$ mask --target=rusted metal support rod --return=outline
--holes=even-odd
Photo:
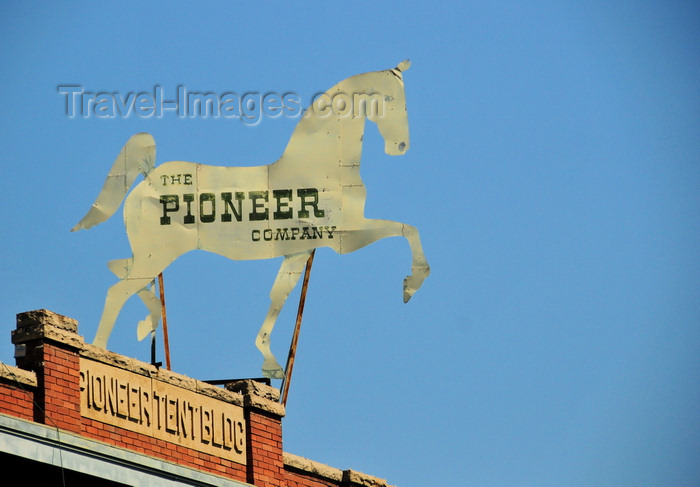
[[[163,327],[164,346],[166,362],[166,366],[167,370],[171,370],[170,356],[169,347],[169,341],[167,323],[166,311],[165,296],[163,280],[163,276],[162,271],[158,277],[158,283],[160,296]]]
[[[285,370],[285,375],[282,386],[282,391],[280,401],[285,407],[286,405],[289,388],[296,352],[298,340],[301,324],[309,278],[315,252],[314,248],[309,257],[306,266],[300,298],[295,327],[291,344]]]

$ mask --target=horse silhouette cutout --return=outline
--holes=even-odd
[[[393,221],[364,218],[366,189],[360,177],[360,166],[365,120],[377,123],[388,155],[403,155],[410,147],[403,74],[410,64],[406,61],[391,69],[352,76],[332,87],[307,108],[297,125],[281,157],[272,164],[253,167],[220,167],[175,160],[155,166],[155,143],[151,135],[144,133],[133,135],[121,150],[95,202],[86,215],[71,231],[87,229],[106,220],[115,213],[124,199],[124,221],[133,257],[109,261],[108,267],[120,279],[108,291],[93,345],[105,348],[119,313],[128,298],[138,294],[150,313],[138,326],[139,340],[157,328],[161,313],[160,302],[154,293],[154,279],[179,256],[196,249],[213,252],[233,260],[284,258],[270,293],[271,304],[254,343],[263,355],[263,375],[282,379],[285,373],[270,350],[270,337],[277,318],[287,298],[296,285],[313,249],[328,246],[340,254],[349,253],[385,237],[401,236],[407,239],[412,255],[411,274],[404,279],[403,298],[406,303],[430,273],[417,229],[410,225]],[[144,178],[128,193],[139,174]]]

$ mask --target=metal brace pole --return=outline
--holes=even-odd
[[[163,281],[163,276],[162,271],[158,277],[158,281],[160,296],[162,316],[163,327],[164,345],[166,362],[166,366],[167,370],[171,370],[168,333],[166,311],[165,299],[165,295]]]
[[[294,332],[285,369],[285,375],[282,386],[282,392],[280,401],[285,407],[286,405],[289,388],[289,383],[291,379],[301,324],[309,278],[315,252],[315,248],[311,253],[307,262],[305,272],[300,298],[298,310]]]

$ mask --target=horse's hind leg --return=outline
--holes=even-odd
[[[160,320],[162,308],[160,300],[155,295],[155,280],[151,280],[147,286],[137,291],[138,296],[149,311],[149,313],[146,318],[138,323],[137,328],[137,337],[139,341],[145,338],[148,333],[156,329]],[[115,275],[121,279],[125,279],[131,270],[133,263],[133,258],[126,258],[113,260],[108,262],[108,267]]]
[[[148,285],[152,280],[152,278],[138,278],[132,279],[126,278],[121,280],[109,288],[106,298],[102,316],[98,328],[93,344],[99,347],[106,348],[107,342],[115,323],[117,317],[127,299]]]
[[[283,257],[283,261],[270,293],[271,304],[266,317],[256,339],[256,345],[263,355],[264,359],[262,370],[264,376],[269,378],[282,379],[284,375],[284,370],[277,362],[270,348],[270,335],[274,327],[277,318],[287,298],[296,285],[304,269],[311,252],[310,251]]]
[[[140,321],[137,326],[137,337],[139,341],[143,340],[148,334],[156,329],[161,319],[162,307],[161,301],[155,294],[155,284],[153,280],[149,284],[150,287],[146,287],[138,291],[137,294],[149,311],[149,313],[144,320]]]

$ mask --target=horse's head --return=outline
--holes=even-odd
[[[376,85],[372,88],[383,97],[382,106],[374,113],[369,114],[368,118],[377,124],[379,130],[385,142],[385,152],[390,155],[402,155],[410,148],[408,121],[403,78],[403,74],[410,66],[410,62],[407,60],[399,64],[396,68],[375,73],[379,78]]]
[[[409,148],[410,144],[403,75],[410,65],[408,60],[401,63],[394,69],[366,73],[353,76],[342,81],[323,93],[316,95],[313,101],[304,114],[288,144],[283,155],[290,160],[305,159],[308,166],[308,155],[309,149],[321,154],[325,150],[332,154],[339,139],[343,140],[344,157],[355,162],[361,157],[362,138],[365,120],[375,122],[385,142],[385,152],[390,155],[403,155]],[[322,161],[332,161],[333,159],[325,156],[318,159]]]

